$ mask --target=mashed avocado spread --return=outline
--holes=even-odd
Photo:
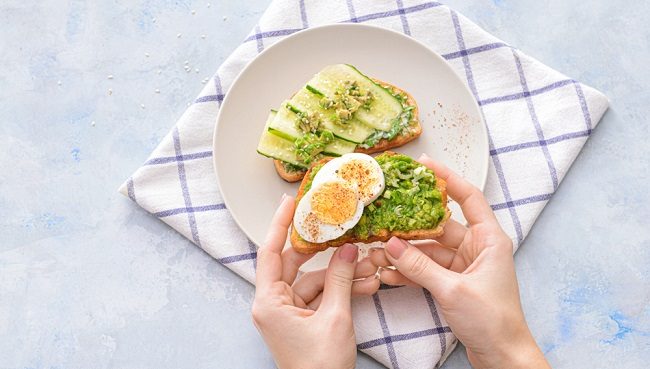
[[[408,156],[400,154],[393,155],[381,154],[375,158],[380,165],[385,177],[385,188],[382,194],[372,203],[364,208],[363,214],[359,222],[348,232],[361,239],[366,239],[381,230],[386,229],[390,231],[406,231],[420,229],[431,229],[436,227],[445,215],[445,208],[440,191],[436,187],[436,179],[433,172]],[[305,193],[311,188],[311,184],[317,172],[322,168],[322,163],[313,167],[305,187]]]

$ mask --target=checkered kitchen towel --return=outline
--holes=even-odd
[[[193,241],[215,258],[250,282],[254,280],[256,248],[238,228],[225,208],[213,174],[211,146],[215,119],[222,100],[233,80],[246,64],[264,49],[285,36],[312,26],[340,22],[373,24],[399,31],[416,38],[444,57],[465,80],[479,103],[489,130],[490,163],[486,194],[500,222],[517,246],[521,243],[538,215],[552,195],[608,106],[607,98],[597,91],[568,78],[488,34],[476,25],[446,6],[433,2],[401,0],[362,1],[358,0],[274,0],[251,34],[219,68],[216,74],[145,163],[120,189],[122,193]],[[395,368],[431,368],[443,361],[456,344],[456,339],[436,310],[437,306],[428,291],[412,288],[384,288],[372,297],[354,299],[354,309],[358,348],[387,366]]]

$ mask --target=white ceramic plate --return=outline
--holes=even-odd
[[[277,175],[271,160],[258,154],[256,148],[270,108],[276,108],[326,65],[340,63],[352,64],[365,74],[393,84],[411,93],[418,103],[423,134],[413,142],[394,150],[417,158],[423,152],[443,162],[480,188],[484,187],[488,169],[488,144],[487,135],[478,106],[469,90],[444,59],[416,40],[393,31],[373,26],[353,24],[335,24],[301,31],[278,42],[261,53],[244,69],[233,83],[222,104],[214,134],[214,163],[220,189],[227,207],[235,220],[251,241],[258,245],[263,242],[268,226],[283,193],[295,195],[299,185],[286,183]],[[304,266],[303,270],[325,267],[330,255],[324,251]],[[452,216],[463,223],[462,215],[456,204],[451,204]]]

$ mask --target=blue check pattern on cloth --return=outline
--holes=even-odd
[[[220,262],[250,282],[254,282],[256,247],[237,227],[225,207],[214,177],[212,162],[212,136],[216,115],[232,81],[247,63],[267,47],[286,36],[308,27],[339,22],[374,24],[404,33],[419,40],[444,57],[465,80],[481,108],[489,132],[490,166],[485,193],[500,222],[518,248],[538,215],[552,195],[608,106],[607,98],[597,91],[555,71],[487,33],[475,24],[441,3],[403,0],[362,1],[354,0],[322,1],[302,1],[274,0],[243,44],[219,67],[215,75],[146,162],[119,189],[139,205],[177,230]],[[353,303],[358,348],[390,368],[429,368],[440,365],[458,342],[437,310],[437,304],[425,289],[383,287],[372,297],[356,298]]]

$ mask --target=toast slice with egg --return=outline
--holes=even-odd
[[[430,239],[441,236],[444,232],[443,226],[449,218],[451,214],[447,206],[447,201],[446,182],[435,176],[435,188],[440,192],[440,198],[438,206],[444,208],[444,214],[434,227],[425,229],[395,230],[383,229],[373,232],[366,237],[358,237],[351,229],[341,236],[322,243],[308,242],[297,232],[295,224],[292,224],[290,239],[293,248],[300,253],[309,254],[325,250],[330,247],[337,247],[347,243],[361,243],[384,242],[388,241],[391,237],[395,236],[405,240],[419,240]],[[306,173],[301,184],[296,197],[296,204],[298,204],[305,195],[313,179],[312,171],[316,168],[320,170],[323,166],[335,158],[323,158],[318,162],[314,163]],[[387,151],[380,155],[393,156],[398,155],[404,157],[404,155],[389,151]],[[381,201],[381,198],[376,198],[369,206],[375,205],[375,201]],[[382,196],[388,188],[387,187],[382,190]]]
[[[422,127],[419,118],[419,111],[418,106],[413,96],[406,91],[388,83],[375,78],[371,78],[374,82],[393,91],[393,93],[405,96],[405,104],[413,107],[411,120],[408,128],[403,130],[394,138],[389,140],[385,138],[381,139],[374,146],[367,148],[357,146],[354,152],[369,154],[378,153],[395,148],[399,147],[418,138],[422,132]],[[279,176],[287,182],[296,182],[302,180],[307,172],[307,170],[287,170],[287,166],[280,160],[274,159],[275,168]]]

